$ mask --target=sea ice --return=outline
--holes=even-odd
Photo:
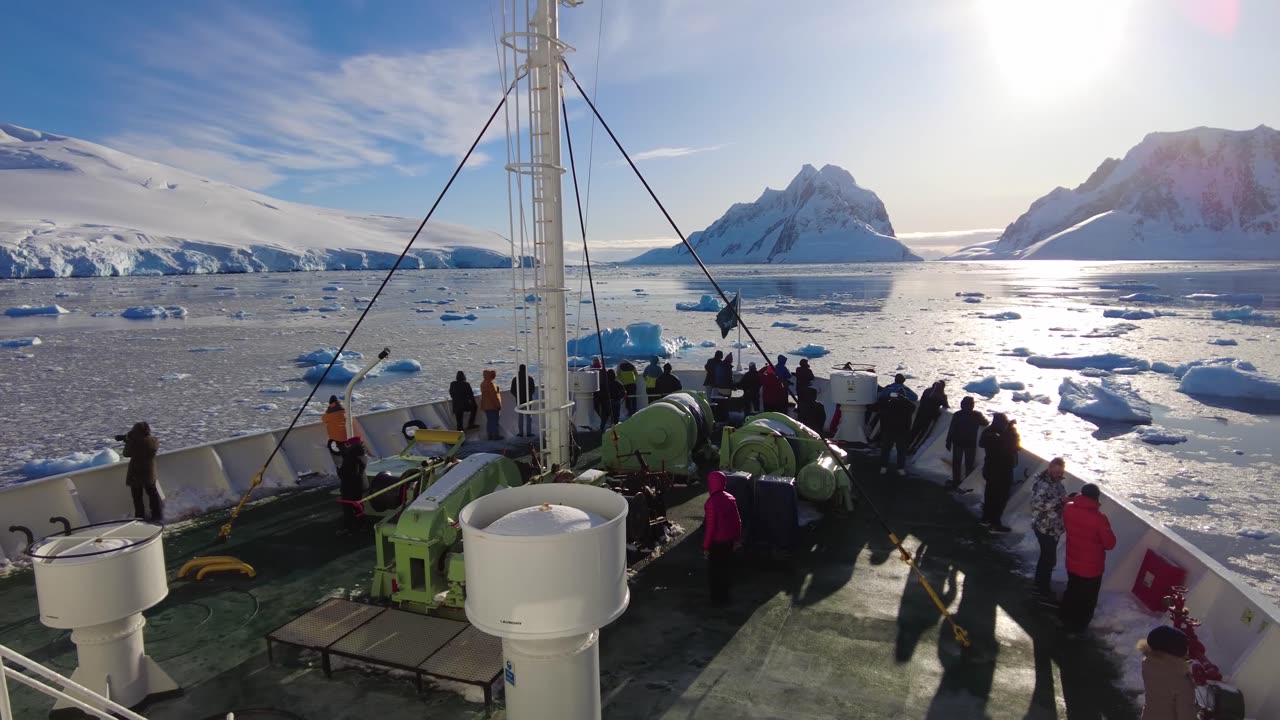
[[[1257,311],[1251,306],[1244,306],[1212,311],[1212,317],[1217,320],[1225,321],[1238,320],[1247,323],[1257,323],[1264,324],[1276,321],[1275,316]]]
[[[1108,309],[1104,311],[1104,317],[1131,320],[1141,320],[1155,318],[1161,314],[1155,311],[1141,310],[1117,309]]]
[[[986,297],[985,293],[979,292],[958,292],[954,294],[956,297],[969,298],[982,298]]]
[[[324,383],[346,383],[353,379],[363,367],[360,365],[343,360],[335,363],[324,378]],[[313,383],[319,381],[328,366],[327,363],[312,366],[305,371],[303,380]],[[380,375],[380,368],[376,367],[365,376],[368,377]]]
[[[233,286],[223,285],[217,285],[212,288],[217,291],[235,291],[237,288]]]
[[[304,313],[311,312],[312,308],[309,306],[303,306],[299,307],[291,308],[289,312],[300,313]]]
[[[1085,377],[1096,378],[1108,377],[1112,375],[1112,372],[1104,369],[1089,367],[1087,367],[1080,370],[1080,374]]]
[[[163,375],[158,378],[162,381],[178,381],[192,376],[188,373],[175,372]]]
[[[1059,410],[1072,413],[1091,421],[1101,423],[1151,424],[1152,419],[1150,405],[1135,392],[1126,382],[1108,378],[1096,383],[1065,378],[1059,388]]]
[[[1133,281],[1124,281],[1122,282],[1105,282],[1098,285],[1099,289],[1114,290],[1144,291],[1147,290],[1158,290],[1160,286],[1152,284]]]
[[[609,357],[647,358],[656,355],[660,357],[669,357],[681,350],[693,346],[684,336],[670,338],[662,336],[662,327],[658,323],[631,323],[625,328],[603,328],[599,334],[603,339],[606,352],[602,353],[596,333],[588,333],[577,339],[567,341],[568,355],[588,358],[603,354]]]
[[[127,308],[120,313],[120,317],[131,319],[155,319],[182,318],[187,316],[188,312],[185,307],[177,306],[138,306]]]
[[[716,347],[718,345],[714,341],[706,340],[698,344],[699,347],[710,348]]]
[[[1027,358],[1027,362],[1036,367],[1044,369],[1078,369],[1093,368],[1111,370],[1122,367],[1136,367],[1147,371],[1151,367],[1148,361],[1133,357],[1115,353],[1078,356],[1033,356]]]
[[[1280,381],[1261,373],[1256,372],[1251,364],[1238,362],[1234,363],[1203,364],[1190,367],[1182,374],[1179,389],[1185,394],[1270,402],[1280,402]]]
[[[40,306],[24,305],[8,308],[4,311],[4,315],[11,317],[21,317],[43,315],[59,315],[71,312],[59,305]]]
[[[955,341],[953,345],[962,347],[971,346],[975,346],[977,343],[970,341]]]
[[[245,311],[237,311],[232,313],[227,316],[233,319],[246,319],[254,316],[255,314],[251,312]]]
[[[327,364],[333,360],[335,355],[338,354],[338,348],[334,347],[319,347],[312,351],[300,355],[296,358],[296,362],[312,365]],[[347,350],[342,350],[341,357],[342,361],[362,360],[363,356],[361,353]]]
[[[1118,300],[1129,302],[1162,303],[1173,302],[1172,296],[1156,294],[1145,292],[1138,292],[1129,295],[1121,296]]]
[[[439,319],[445,322],[462,320],[473,321],[479,318],[474,314],[468,314],[464,315],[456,313],[451,313],[447,312],[439,315]]]
[[[808,344],[793,351],[792,354],[798,355],[809,358],[816,358],[824,356],[831,352],[826,347],[816,344]]]
[[[534,303],[539,302],[541,298],[538,295],[530,293],[524,297],[525,302]]]
[[[337,292],[343,290],[342,286],[332,285],[327,285],[322,288],[323,291],[330,292]]]
[[[1051,404],[1051,399],[1047,395],[1035,394],[1029,392],[1014,392],[1011,399],[1016,402],[1038,402],[1044,404]]]
[[[278,386],[270,386],[262,389],[258,392],[265,394],[286,394],[289,392],[289,388],[285,386],[280,385]]]
[[[336,304],[328,304],[330,305],[325,305],[318,308],[318,312],[340,312],[344,310],[343,306]]]
[[[1242,528],[1235,533],[1240,537],[1244,537],[1252,539],[1261,540],[1270,537],[1271,533],[1260,528]]]
[[[1025,383],[1018,381],[1005,381],[999,383],[999,388],[1005,390],[1019,391],[1027,389]]]
[[[1033,356],[1034,354],[1029,348],[1023,347],[1017,347],[1012,349],[1009,354],[1016,357],[1022,357],[1024,358]]]
[[[1186,435],[1157,426],[1145,426],[1136,428],[1136,434],[1141,441],[1148,444],[1157,445],[1172,445],[1187,442],[1188,439]]]
[[[776,327],[780,328],[789,329],[798,327],[798,323],[780,321],[776,321],[772,323],[771,327]]]
[[[113,450],[108,448],[95,453],[85,452],[75,452],[65,456],[47,459],[34,459],[25,463],[20,470],[21,474],[29,478],[38,478],[93,467],[112,464],[120,461],[120,455]]]
[[[1227,303],[1238,305],[1255,305],[1263,303],[1264,299],[1263,294],[1245,293],[1230,293],[1224,294],[1202,293],[1195,293],[1184,296],[1187,299],[1195,301],[1205,301]]]
[[[983,302],[982,298],[976,297],[965,297],[962,302],[973,304],[979,304]]]
[[[1220,338],[1209,341],[1209,344],[1220,346],[1237,346],[1238,342],[1234,339],[1226,338]]]
[[[277,405],[273,403],[263,403],[255,406],[253,409],[262,412],[267,412],[274,411],[278,409]]]
[[[396,407],[393,403],[387,401],[383,401],[373,405],[368,409],[371,411],[380,411],[392,409]]]
[[[1000,321],[1021,319],[1022,317],[1019,313],[1011,311],[1005,311],[996,313],[979,316],[984,319],[990,319]]]
[[[7,348],[29,347],[42,345],[43,341],[38,337],[29,337],[25,338],[19,338],[4,340],[0,340],[0,347]]]
[[[968,383],[963,388],[964,391],[978,394],[989,398],[993,397],[1000,392],[1000,386],[996,376],[987,376],[981,380]]]
[[[420,362],[414,359],[403,359],[390,363],[384,367],[389,372],[400,372],[409,373],[422,371],[422,366]]]
[[[1151,363],[1151,371],[1162,374],[1172,374],[1176,368],[1171,364],[1159,361]]]
[[[704,312],[718,312],[721,308],[720,302],[711,295],[707,294],[703,294],[698,302],[694,303],[678,302],[675,306],[676,310],[681,311]]]

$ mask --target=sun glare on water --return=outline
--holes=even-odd
[[[1039,98],[1059,96],[1084,89],[1112,66],[1124,37],[1124,25],[1130,0],[978,0],[996,64],[1014,92],[1020,95]]]

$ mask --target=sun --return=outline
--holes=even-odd
[[[1087,88],[1113,65],[1124,34],[1124,23],[1131,0],[978,0],[992,53],[999,72],[1003,75],[1014,93],[1026,97],[1053,97],[1074,93]]]

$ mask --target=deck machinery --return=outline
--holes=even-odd
[[[465,603],[465,583],[464,560],[457,520],[462,508],[472,501],[502,488],[521,485],[521,473],[515,462],[505,457],[490,453],[476,453],[462,460],[433,482],[422,489],[418,495],[399,510],[380,521],[376,527],[376,564],[370,594],[376,599],[397,604],[403,608],[424,612],[441,607],[462,608]]]
[[[780,413],[766,412],[751,417],[741,428],[724,427],[720,449],[720,465],[721,469],[744,471],[754,476],[775,475],[796,478],[796,489],[801,498],[814,503],[823,503],[835,499],[848,510],[852,510],[851,480],[836,460],[837,455],[843,460],[845,452],[822,438],[819,434],[793,418]]]

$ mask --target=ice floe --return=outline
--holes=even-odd
[[[1097,284],[1100,289],[1111,290],[1146,291],[1159,289],[1158,285],[1133,281],[1121,281],[1119,282],[1105,282]]]
[[[674,305],[677,311],[699,312],[717,312],[722,309],[721,303],[711,295],[707,294],[703,294],[697,303],[678,302]]]
[[[403,359],[387,364],[384,368],[389,372],[395,372],[410,373],[422,371],[422,366],[420,362],[414,359]]]
[[[1259,540],[1267,539],[1273,533],[1260,528],[1242,528],[1235,533],[1241,537]]]
[[[1014,392],[1011,399],[1016,402],[1038,402],[1044,404],[1051,404],[1051,398],[1045,395],[1028,392]]]
[[[469,321],[473,321],[479,318],[474,314],[466,314],[466,315],[455,313],[446,312],[439,315],[439,320],[447,322],[464,320]]]
[[[42,345],[43,341],[38,337],[27,337],[25,338],[17,338],[4,340],[0,340],[0,347],[5,348],[10,348],[29,347]]]
[[[1159,311],[1120,309],[1108,309],[1103,312],[1105,318],[1112,318],[1128,320],[1139,320],[1150,319],[1162,316],[1166,314]]]
[[[1021,319],[1022,317],[1019,313],[1012,311],[1003,311],[1003,312],[981,315],[980,317],[984,319],[988,319],[1000,321],[1015,320]]]
[[[1144,426],[1136,428],[1136,435],[1144,443],[1155,445],[1171,445],[1187,442],[1188,438],[1185,434],[1157,426]]]
[[[771,324],[771,327],[775,327],[779,328],[790,329],[798,327],[798,324],[793,322],[776,321]]]
[[[1152,367],[1148,361],[1134,357],[1116,353],[1075,356],[1032,356],[1027,358],[1027,362],[1036,367],[1044,369],[1071,369],[1082,370],[1088,368],[1100,369],[1109,371],[1124,367],[1135,367],[1144,370],[1148,370]]]
[[[1212,311],[1211,315],[1214,319],[1224,321],[1238,320],[1245,323],[1267,324],[1277,321],[1276,316],[1258,311],[1251,306],[1247,305]]]
[[[99,466],[112,464],[120,461],[120,455],[115,451],[109,448],[96,452],[75,452],[62,457],[43,459],[34,459],[25,463],[20,470],[21,474],[28,478],[38,478]]]
[[[569,355],[587,358],[602,354],[609,357],[617,357],[643,358],[655,356],[668,357],[693,345],[683,336],[669,338],[662,335],[662,326],[657,323],[631,323],[625,328],[605,328],[601,330],[600,335],[604,342],[603,354],[596,333],[588,333],[577,339],[569,341],[567,349]]]
[[[153,306],[139,306],[127,308],[120,313],[121,317],[129,319],[157,319],[180,318],[186,317],[188,313],[187,308],[180,306]]]
[[[1174,298],[1170,296],[1166,295],[1155,294],[1147,292],[1138,292],[1123,296],[1117,299],[1127,302],[1160,303],[1172,302]]]
[[[1114,423],[1150,424],[1152,420],[1150,404],[1139,396],[1126,382],[1106,377],[1098,383],[1065,378],[1059,388],[1059,410],[1071,413],[1100,424]]]
[[[804,346],[792,351],[792,354],[798,355],[809,358],[816,358],[824,356],[831,352],[824,346],[817,344],[807,344]]]
[[[11,317],[19,317],[49,315],[57,315],[68,314],[70,311],[58,305],[38,306],[27,305],[26,304],[8,308],[4,311],[4,315]]]
[[[325,383],[346,383],[353,379],[362,369],[361,365],[343,360],[335,363],[325,376],[325,369],[329,367],[327,363],[314,365],[306,370],[304,374],[304,380],[314,383],[320,380],[323,375]],[[380,368],[376,367],[365,376],[368,377],[377,376],[380,372]]]
[[[312,351],[300,355],[296,358],[296,362],[313,365],[326,364],[333,361],[335,356],[340,351],[335,347],[319,347]],[[343,361],[363,360],[363,354],[354,351],[342,350],[340,359]]]
[[[989,398],[993,397],[1000,392],[999,382],[995,376],[988,376],[980,380],[971,382],[963,386],[964,391],[978,394]]]
[[[1261,304],[1264,300],[1263,295],[1254,293],[1228,293],[1224,294],[1204,293],[1194,293],[1184,296],[1185,299],[1196,301],[1217,302],[1238,305],[1254,305]]]
[[[1172,364],[1160,361],[1156,361],[1151,364],[1151,371],[1162,374],[1173,374],[1176,368]]]
[[[1220,338],[1209,341],[1209,344],[1213,345],[1222,346],[1237,346],[1238,342],[1234,339],[1226,338]]]
[[[1181,373],[1179,390],[1189,395],[1238,399],[1251,401],[1280,402],[1280,380],[1257,372],[1251,364],[1244,362],[1210,362],[1205,364],[1193,365]]]

